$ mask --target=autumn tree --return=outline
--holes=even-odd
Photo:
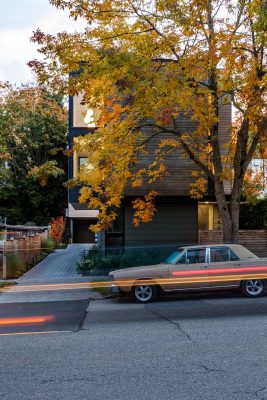
[[[2,83],[0,97],[0,214],[7,216],[9,223],[24,223],[31,220],[39,224],[47,224],[53,216],[57,216],[63,213],[66,200],[66,190],[63,186],[66,176],[66,158],[64,154],[67,138],[67,114],[62,105],[62,99],[57,95],[50,93],[46,90],[33,85],[27,85],[16,88],[8,83]]]
[[[51,238],[58,244],[62,242],[64,233],[65,232],[66,220],[63,216],[59,216],[61,217],[53,218],[52,219],[50,223],[51,229]]]
[[[267,30],[267,3],[262,0],[137,0],[50,0],[51,4],[61,9],[68,9],[72,18],[85,20],[87,24],[84,32],[71,34],[64,32],[54,36],[37,30],[31,39],[38,44],[40,53],[44,56],[43,61],[33,60],[30,64],[41,81],[54,87],[58,86],[70,94],[83,93],[85,102],[101,110],[97,131],[83,138],[80,144],[90,155],[90,167],[81,171],[79,182],[83,184],[82,199],[88,201],[89,207],[100,208],[99,228],[105,228],[116,216],[116,208],[120,206],[126,185],[141,186],[145,178],[152,182],[166,173],[164,158],[177,148],[194,163],[196,181],[192,188],[192,196],[199,197],[206,193],[207,177],[212,183],[222,220],[225,242],[236,242],[239,226],[240,203],[245,175],[254,153],[260,144],[266,147],[267,115],[266,99],[267,89],[266,52]],[[237,112],[235,123],[229,133],[229,142],[223,146],[220,141],[218,116],[220,107],[230,101]],[[150,165],[137,167],[147,139],[144,132],[147,127],[153,130],[153,137],[168,133],[171,138],[162,140],[156,152],[155,161]],[[146,198],[134,204],[137,219],[148,221],[154,214],[153,199],[157,193],[150,193]],[[181,131],[178,119],[183,112],[198,123],[194,130]],[[231,194],[227,198],[224,188],[224,182],[231,182]],[[79,71],[78,75],[68,78],[68,71]]]

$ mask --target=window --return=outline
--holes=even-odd
[[[177,264],[186,264],[186,254],[187,253],[183,254],[183,256],[178,260]]]
[[[112,223],[111,227],[109,228],[105,231],[105,235],[106,245],[112,247],[119,247],[123,246],[124,242],[124,212],[123,207],[119,210],[117,210],[117,216],[116,220]]]
[[[206,253],[206,249],[204,248],[200,248],[202,249],[191,249],[187,250],[187,263],[190,264],[201,263],[205,263]]]
[[[184,250],[183,249],[179,249],[175,251],[165,260],[166,265],[167,264],[174,264],[178,263],[180,264],[185,263],[185,255],[179,259],[181,255]]]
[[[78,169],[80,170],[81,167],[87,164],[88,164],[88,157],[78,157]]]
[[[235,261],[240,259],[236,256],[236,255],[230,248],[226,247],[213,247],[211,248],[210,249],[210,261],[213,262],[222,262]]]

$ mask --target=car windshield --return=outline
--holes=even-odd
[[[184,250],[185,249],[178,249],[172,253],[165,261],[166,264],[176,264]]]

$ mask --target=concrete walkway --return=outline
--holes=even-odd
[[[72,279],[79,278],[82,276],[77,271],[76,263],[80,261],[82,252],[87,250],[93,245],[89,244],[71,244],[65,249],[56,250],[25,274],[18,281],[23,283],[36,282],[45,282],[51,280]]]

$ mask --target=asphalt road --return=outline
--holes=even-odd
[[[215,295],[200,295],[165,298],[145,306],[134,303],[128,300],[109,300],[91,301],[89,311],[81,329],[74,332],[63,332],[43,334],[6,336],[0,337],[1,352],[0,375],[1,400],[14,400],[18,398],[22,400],[134,400],[138,399],[147,400],[171,399],[196,400],[250,400],[267,399],[267,297],[256,299],[245,299],[236,294],[224,294]]]
[[[61,301],[30,303],[18,303],[0,304],[0,335],[14,333],[38,332],[59,331],[77,331],[84,318],[89,301],[87,300],[77,300],[75,301]]]

